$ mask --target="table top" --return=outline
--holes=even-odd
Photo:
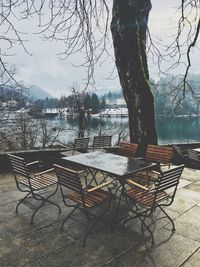
[[[139,159],[117,155],[111,153],[107,153],[100,151],[97,151],[68,157],[66,157],[61,158],[72,163],[76,163],[81,165],[85,167],[91,168],[105,172],[116,176],[121,177],[143,170],[147,169],[156,165],[156,163],[150,162],[144,159]]]

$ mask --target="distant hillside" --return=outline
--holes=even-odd
[[[52,98],[52,95],[51,95],[43,89],[38,86],[34,85],[31,85],[28,90],[28,93],[29,97],[32,97],[36,99],[44,99],[48,97],[48,98]]]

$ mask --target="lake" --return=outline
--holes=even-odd
[[[160,144],[185,143],[196,142],[200,142],[200,117],[173,117],[175,118],[167,117],[156,117],[156,125],[159,145]],[[97,135],[101,131],[102,134],[113,134],[113,141],[116,142],[120,131],[125,128],[124,133],[125,136],[128,137],[128,118],[90,118],[86,120],[86,136],[93,137],[91,136]],[[62,127],[64,130],[61,135],[61,140],[64,142],[73,141],[77,135],[78,123],[77,119],[71,118],[64,118],[60,119],[52,119],[51,122],[57,126]]]

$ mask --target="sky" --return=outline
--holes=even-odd
[[[85,69],[73,67],[72,64],[77,64],[80,60],[80,55],[76,55],[66,60],[60,60],[57,54],[63,51],[63,44],[60,42],[52,42],[42,41],[40,37],[34,33],[36,30],[36,26],[34,21],[29,21],[26,23],[19,23],[18,28],[23,32],[27,33],[24,38],[27,40],[25,44],[28,50],[32,55],[28,54],[19,46],[14,47],[16,55],[9,60],[16,66],[17,72],[17,77],[19,80],[23,80],[25,85],[28,86],[33,84],[38,86],[45,90],[53,96],[58,98],[62,95],[69,95],[71,92],[71,88],[73,84],[77,84],[81,87],[85,77]],[[152,8],[149,19],[149,27],[153,38],[159,38],[160,40],[164,40],[170,36],[173,31],[173,27],[177,22],[177,14],[175,8],[181,0],[167,0],[169,1],[152,0]],[[95,86],[96,90],[103,93],[110,90],[119,89],[120,85],[117,77],[111,80],[107,78],[114,67],[114,61],[109,60],[101,66],[98,64],[96,65]],[[157,79],[159,78],[158,70],[155,66],[155,62],[152,62],[150,55],[149,57],[149,68],[151,77]],[[192,64],[193,62],[192,72],[198,72],[199,68],[198,55],[197,57],[197,50],[192,57]]]

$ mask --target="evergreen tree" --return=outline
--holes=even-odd
[[[97,113],[99,111],[100,107],[100,103],[98,97],[94,92],[92,95],[91,102],[92,100],[92,111],[93,113]]]
[[[91,97],[89,93],[86,93],[84,101],[84,109],[87,110],[92,109],[92,102]]]
[[[105,109],[107,104],[106,105],[106,101],[105,97],[103,97],[101,103],[100,107],[101,109]]]

